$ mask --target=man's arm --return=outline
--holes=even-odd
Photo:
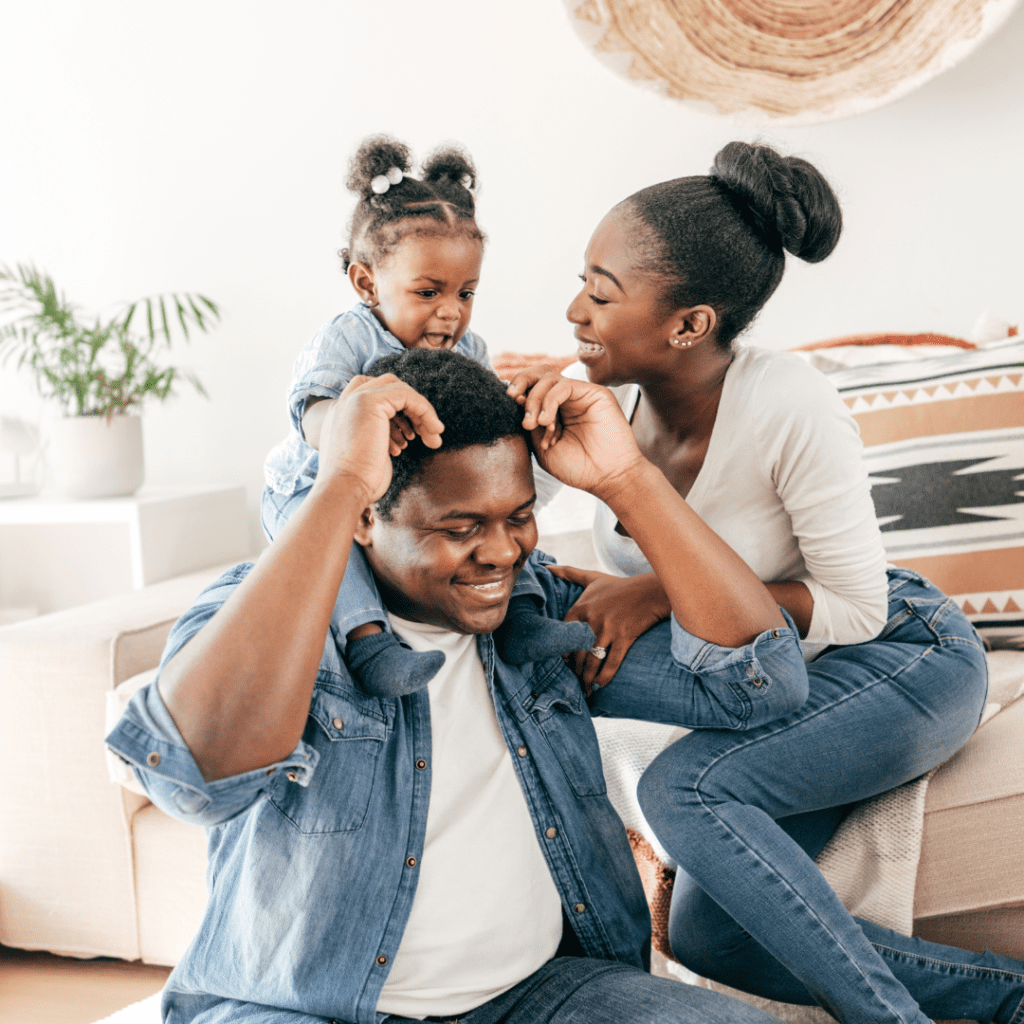
[[[334,605],[343,576],[356,525],[363,511],[385,492],[391,480],[391,420],[400,413],[410,422],[428,446],[437,448],[443,428],[428,401],[390,374],[377,378],[355,377],[337,401],[330,403],[322,428],[319,476],[308,497],[247,577],[203,629],[166,664],[158,682],[160,696],[207,782],[239,774],[284,759],[301,739]]]

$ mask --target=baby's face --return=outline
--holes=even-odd
[[[407,348],[451,349],[468,328],[482,261],[482,244],[479,240],[460,235],[409,234],[405,236],[384,263],[372,269],[377,303],[372,311],[389,331]]]

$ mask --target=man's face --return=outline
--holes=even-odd
[[[504,620],[513,585],[538,539],[533,510],[535,495],[532,468],[526,442],[521,436],[501,439],[492,446],[478,445],[432,456],[420,477],[401,494],[389,521],[370,516],[361,523],[356,535],[373,570],[386,607],[404,618],[468,634],[492,633]]]

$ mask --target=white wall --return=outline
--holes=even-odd
[[[247,1],[41,0],[4,6],[0,99],[0,262],[36,261],[83,307],[95,309],[158,291],[200,290],[224,306],[224,326],[178,354],[203,378],[212,400],[188,394],[146,413],[145,430],[150,484],[242,482],[248,487],[254,534],[263,455],[286,430],[284,396],[293,357],[314,329],[353,300],[336,260],[351,202],[342,185],[348,158],[363,135],[384,130],[410,143],[419,154],[446,138],[465,143],[481,171],[480,220],[490,238],[473,324],[493,350],[571,352],[573,340],[564,318],[589,233],[606,209],[632,191],[661,179],[705,171],[722,143],[759,134],[644,92],[606,71],[577,41],[559,0],[520,0],[500,5],[479,0]],[[1024,5],[1000,32],[959,66],[896,104],[856,118],[818,127],[764,132],[760,137],[813,160],[832,177],[845,204],[846,234],[834,257],[815,268],[796,264],[755,328],[754,340],[777,348],[864,329],[934,330],[966,336],[983,308],[1012,321],[1024,318],[1022,239],[1024,232]],[[34,417],[39,407],[23,380],[0,370],[0,408]]]

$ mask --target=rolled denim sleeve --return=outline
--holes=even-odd
[[[204,825],[218,824],[238,816],[263,797],[282,778],[307,786],[317,763],[317,751],[301,741],[286,759],[240,775],[207,782],[182,738],[158,691],[157,679],[134,694],[123,714],[105,741],[113,752],[131,766],[153,803],[172,816],[188,822]],[[161,661],[160,671],[212,618],[253,567],[253,563],[243,563],[225,572],[206,587],[172,628]]]
[[[591,696],[590,705],[593,714],[633,718],[696,729],[708,728],[738,730],[754,728],[799,709],[807,698],[809,684],[795,623],[782,608],[788,626],[764,631],[743,647],[729,648],[699,639],[683,629],[674,617],[657,625],[636,640],[611,682]]]
[[[184,821],[205,826],[220,824],[240,815],[267,795],[281,777],[306,787],[319,759],[315,749],[301,741],[287,758],[242,774],[208,782],[203,777],[189,749],[181,737],[161,697],[155,681],[134,694],[121,718],[106,739],[106,745],[131,766],[151,801],[170,815]]]

